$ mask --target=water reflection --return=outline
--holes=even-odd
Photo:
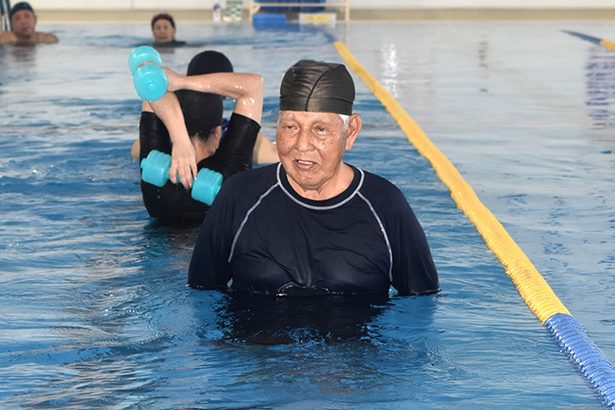
[[[264,297],[242,294],[230,294],[216,310],[218,324],[227,339],[252,344],[262,344],[267,345],[301,343],[312,341],[336,341],[361,339],[368,336],[371,322],[387,308],[384,302],[370,303],[370,301],[359,301],[349,298],[332,297],[322,298],[286,298]]]
[[[383,84],[395,98],[398,96],[398,91],[397,86],[399,79],[400,70],[398,52],[396,45],[392,43],[388,43],[380,49],[381,55],[381,74],[383,78]]]
[[[591,47],[589,51],[585,72],[587,95],[586,103],[588,110],[588,114],[592,122],[592,127],[598,129],[606,129],[615,128],[615,54],[600,47]]]
[[[204,322],[200,337],[216,339],[227,342],[254,345],[280,345],[289,344],[350,342],[363,341],[376,345],[385,344],[393,339],[412,340],[415,333],[420,334],[433,326],[433,314],[437,305],[435,297],[398,297],[390,300],[376,299],[369,300],[344,297],[324,297],[283,298],[249,295],[242,293],[232,293],[221,296],[213,305],[204,304],[194,308]],[[212,324],[218,330],[212,333]],[[203,309],[209,310],[205,316]]]
[[[5,86],[13,79],[31,80],[29,77],[31,66],[36,63],[36,58],[38,47],[33,45],[24,46],[14,45],[0,45],[0,84]],[[18,74],[14,72],[18,70]]]
[[[413,402],[420,399],[427,389],[448,370],[441,368],[444,358],[439,332],[434,330],[433,315],[438,304],[435,297],[395,297],[388,301],[372,301],[347,298],[278,298],[193,291],[193,322],[197,323],[198,353],[191,354],[184,365],[203,370],[199,380],[206,380],[205,390],[219,398],[220,403],[269,408],[291,405],[300,408],[311,407],[304,400],[317,394],[322,403],[312,405],[318,408],[335,403],[346,403],[350,408],[365,405],[366,400]]]
[[[5,57],[10,56],[20,60],[27,59],[31,59],[34,57],[35,53],[38,48],[36,44],[28,43],[17,43],[13,44],[8,44],[0,45],[0,56]]]
[[[488,62],[489,52],[489,43],[488,39],[484,39],[479,41],[477,50],[478,54],[478,70],[480,78],[480,83],[479,92],[483,93],[487,93],[489,90],[487,85],[489,78],[489,66]]]

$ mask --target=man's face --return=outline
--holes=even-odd
[[[155,41],[159,43],[170,42],[174,40],[175,34],[175,30],[169,21],[165,19],[161,18],[154,23],[152,30]]]
[[[31,37],[35,32],[36,21],[37,21],[35,14],[29,10],[19,10],[13,14],[11,20],[12,30],[18,38],[24,38]]]
[[[329,113],[290,111],[281,111],[276,134],[276,145],[281,162],[289,178],[291,185],[301,193],[307,191],[316,191],[321,192],[334,182],[342,166],[342,158],[345,151],[351,148],[358,132],[354,127],[355,116],[350,117],[351,127],[346,128],[339,114]]]

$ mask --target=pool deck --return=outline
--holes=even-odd
[[[352,21],[371,20],[407,20],[411,21],[420,20],[608,20],[615,19],[615,9],[610,8],[596,9],[509,9],[500,8],[486,9],[439,9],[383,9],[377,10],[355,9],[350,12]],[[37,13],[40,22],[51,23],[78,23],[99,22],[110,23],[139,22],[148,21],[151,16],[159,12],[159,9],[145,10],[78,10],[70,11],[64,10],[38,9]],[[210,10],[176,10],[170,9],[166,11],[172,14],[177,21],[195,21],[212,20],[212,14]],[[247,10],[243,10],[244,18],[247,19]]]

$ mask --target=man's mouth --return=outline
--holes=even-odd
[[[301,169],[305,169],[307,170],[312,168],[316,166],[317,163],[313,161],[296,159],[298,160],[295,160],[295,164]]]

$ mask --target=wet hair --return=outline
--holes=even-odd
[[[23,10],[27,10],[33,13],[34,15],[34,10],[31,5],[27,2],[19,2],[15,4],[14,4],[10,11],[9,15],[11,20],[13,16],[16,12]]]
[[[280,88],[280,110],[316,112],[324,112],[351,115],[355,94],[355,89],[353,80],[346,68],[343,64],[320,62],[309,60],[300,60],[289,69],[283,78]]]
[[[163,19],[169,21],[169,22],[174,29],[176,28],[175,23],[173,18],[170,14],[166,13],[159,13],[152,17],[151,24],[152,30],[153,28],[155,23],[159,20]]]
[[[223,107],[223,97],[216,94],[204,93],[188,90],[179,90],[175,92],[180,104],[189,136],[195,136],[206,141],[211,133],[218,126],[222,124]],[[197,75],[221,72],[233,72],[233,67],[231,63],[225,55],[219,52],[211,50],[206,50],[196,55],[190,62],[188,66],[187,75]]]

